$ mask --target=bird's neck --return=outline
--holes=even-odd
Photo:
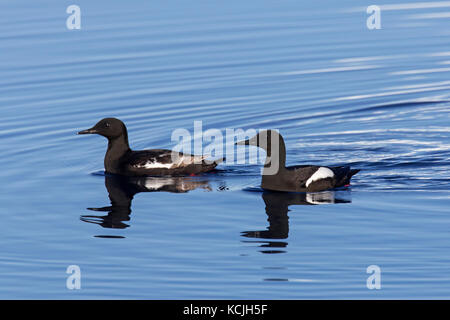
[[[120,166],[121,164],[121,160],[125,155],[131,151],[129,146],[127,134],[124,134],[120,136],[113,139],[108,139],[108,148],[104,160],[105,170],[110,173],[119,173]]]
[[[280,135],[278,135],[272,139],[268,136],[268,141],[266,149],[266,153],[267,153],[263,172],[263,176],[269,176],[278,175],[282,173],[287,169],[285,169],[286,159],[286,149],[285,145],[284,140]]]

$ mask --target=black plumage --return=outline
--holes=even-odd
[[[129,146],[127,130],[125,125],[121,120],[114,118],[106,118],[101,120],[92,128],[78,132],[78,134],[98,134],[108,138],[108,146],[104,160],[105,172],[127,176],[173,176],[195,174],[206,172],[213,170],[223,159],[207,160],[207,156],[200,156],[182,153],[170,150],[160,149],[133,151]]]
[[[286,160],[286,150],[283,137],[277,132],[273,130],[263,130],[252,138],[247,140],[238,142],[237,145],[253,145],[265,149],[267,155],[263,170],[261,187],[267,190],[291,192],[316,192],[341,187],[350,184],[351,177],[360,171],[357,169],[352,169],[348,166],[330,167],[311,165],[285,166]]]

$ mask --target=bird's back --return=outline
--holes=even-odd
[[[221,161],[206,161],[207,156],[200,156],[182,153],[165,149],[152,149],[150,150],[132,151],[124,160],[124,169],[126,175],[137,176],[147,175],[150,176],[171,176],[197,174],[213,170]]]

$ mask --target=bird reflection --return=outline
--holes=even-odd
[[[339,203],[351,203],[345,195],[350,193],[343,191],[325,191],[316,193],[296,193],[274,192],[263,192],[262,197],[265,203],[265,209],[268,219],[269,225],[266,230],[254,231],[244,231],[240,234],[245,237],[251,238],[270,239],[262,241],[244,241],[246,242],[261,243],[260,248],[266,248],[260,252],[265,253],[282,253],[286,251],[281,249],[287,247],[288,243],[284,241],[269,241],[277,239],[287,239],[289,232],[289,218],[288,213],[290,205],[313,205]]]
[[[199,188],[211,191],[211,188],[207,180],[202,178],[178,177],[137,177],[133,178],[111,175],[105,175],[105,185],[108,192],[111,205],[109,206],[97,208],[86,208],[89,210],[97,212],[107,212],[107,215],[83,215],[79,218],[85,222],[97,224],[105,228],[112,228],[123,229],[129,226],[125,221],[130,221],[131,205],[133,198],[137,193],[144,192],[161,192],[184,193]],[[115,237],[113,236],[98,236],[101,237]]]

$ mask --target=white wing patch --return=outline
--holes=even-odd
[[[306,182],[306,187],[308,187],[312,182],[323,179],[329,178],[333,178],[334,176],[334,174],[332,170],[328,168],[324,167],[320,167]]]
[[[165,168],[170,169],[175,164],[171,163],[165,163],[153,162],[147,161],[143,166],[143,168],[149,169],[158,168]]]
[[[148,169],[162,168],[166,168],[168,169],[182,167],[187,166],[193,164],[201,164],[203,160],[207,158],[207,156],[188,156],[182,155],[184,156],[179,157],[176,162],[162,163],[154,160],[154,161],[149,160],[144,164],[141,167]],[[160,157],[161,157],[165,155],[161,155]]]

